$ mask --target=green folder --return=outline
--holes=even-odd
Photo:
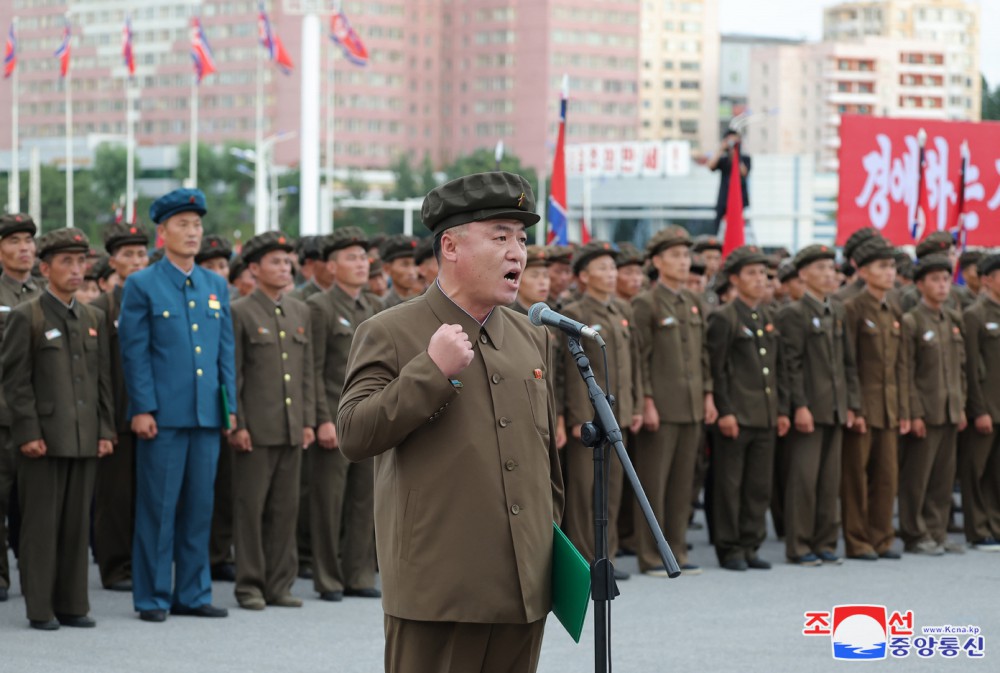
[[[573,639],[579,643],[590,600],[591,588],[590,565],[556,524],[553,523],[554,534],[552,572],[552,611]]]
[[[228,396],[227,386],[223,383],[220,387],[220,393],[223,419],[222,419],[224,428],[228,430],[232,429],[230,417],[231,413],[231,408]]]

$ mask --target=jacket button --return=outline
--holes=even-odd
[[[286,332],[283,330],[279,332],[279,337],[283,339],[286,337]]]
[[[512,460],[507,460],[505,464],[505,468],[509,471],[513,471],[516,467],[516,463]]]
[[[769,395],[771,394],[771,388],[769,387],[765,387],[765,393]]]
[[[768,353],[767,352],[766,348],[760,348],[759,350],[759,354],[760,356],[764,356]]]
[[[288,355],[287,352],[283,352],[281,356],[283,361],[288,359]]]
[[[198,330],[198,325],[196,324],[192,324],[192,331],[197,332]]]
[[[201,354],[202,350],[200,346],[196,346],[195,349],[195,353],[197,354]]]
[[[284,381],[289,382],[291,379],[291,375],[289,374],[285,374],[284,377]]]
[[[203,370],[199,368],[199,369],[196,370],[196,375],[200,377],[203,375]]]
[[[504,428],[505,428],[510,424],[510,420],[509,419],[505,417],[501,417],[499,420],[499,425]]]
[[[765,376],[768,375],[769,375],[770,371],[768,367],[764,367],[762,371]]]
[[[492,382],[492,383],[497,384],[501,381],[501,378],[499,374],[493,374],[491,378]]]
[[[289,396],[289,398],[285,398],[285,405],[287,406],[291,406],[292,402],[292,400]]]
[[[164,319],[165,318],[169,318],[170,314],[169,311],[163,311],[162,315]]]
[[[488,341],[487,335],[483,334],[480,337],[480,339],[481,343],[486,344]]]
[[[516,515],[520,513],[520,509],[519,505],[515,504],[513,505],[512,505],[510,509],[512,513],[512,514]]]
[[[195,308],[196,304],[193,300],[189,302],[189,307],[191,308]]]

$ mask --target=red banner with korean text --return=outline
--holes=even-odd
[[[912,244],[939,229],[958,233],[960,202],[964,213],[963,224],[969,246],[1000,246],[1000,123],[953,122],[844,115],[840,125],[838,222],[837,243],[842,245],[855,230],[868,226],[874,226],[895,245]],[[922,128],[926,132],[923,167],[923,179],[921,184],[919,135]],[[968,148],[964,176],[964,203],[957,197],[963,183],[962,160],[964,143]],[[916,237],[911,231],[916,224]]]

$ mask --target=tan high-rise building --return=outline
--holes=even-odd
[[[857,40],[868,36],[899,40],[904,39],[933,41],[944,51],[943,65],[945,97],[944,104],[945,118],[980,121],[980,102],[981,98],[979,5],[965,0],[870,0],[863,2],[847,2],[824,9],[824,41],[842,42]]]
[[[640,51],[640,138],[645,140],[677,139],[691,141],[693,151],[714,151],[719,141],[719,57],[718,0],[643,0]]]

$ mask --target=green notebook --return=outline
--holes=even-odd
[[[556,524],[553,523],[554,535],[552,571],[552,611],[573,639],[579,643],[590,600],[591,588],[590,565]]]
[[[231,408],[228,396],[227,386],[224,383],[220,385],[220,393],[222,409],[222,419],[223,427],[228,430],[232,430],[230,417],[231,413]]]

